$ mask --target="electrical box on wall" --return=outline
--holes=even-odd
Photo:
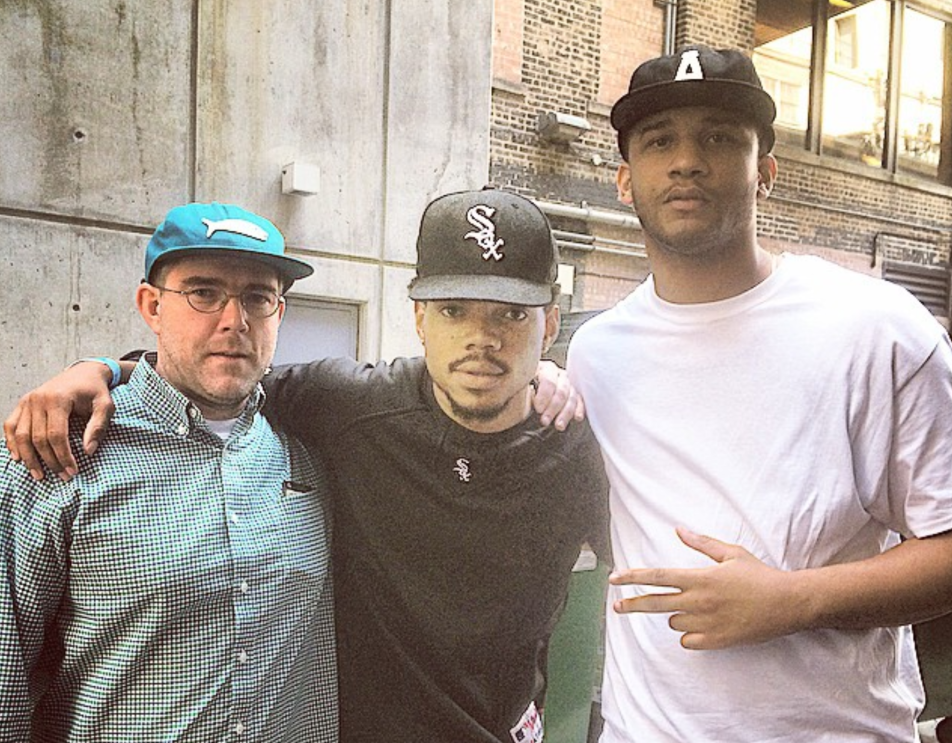
[[[561,295],[574,295],[575,265],[559,263],[558,268],[557,282],[560,286]]]
[[[293,162],[284,166],[282,170],[282,193],[290,195],[305,196],[315,195],[319,192],[320,184],[320,172],[318,166],[300,162]]]

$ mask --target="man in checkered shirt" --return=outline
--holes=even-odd
[[[237,207],[218,204],[191,204],[173,209],[154,234],[146,251],[146,279],[136,291],[137,308],[157,337],[157,347],[115,396],[116,416],[98,451],[95,466],[81,454],[78,475],[70,483],[49,476],[38,482],[2,448],[0,456],[0,741],[176,741],[337,742],[338,720],[332,597],[323,474],[299,444],[273,429],[258,412],[264,398],[258,382],[272,359],[288,286],[313,272],[309,264],[284,256],[284,239],[271,222]],[[77,446],[82,432],[77,427],[70,435]]]

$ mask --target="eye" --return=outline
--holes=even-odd
[[[272,292],[251,290],[247,291],[242,294],[242,300],[245,306],[252,308],[270,308],[277,300],[276,296]]]
[[[504,315],[506,319],[513,321],[520,322],[528,318],[528,312],[524,308],[518,307],[514,307],[507,309]]]
[[[644,140],[642,144],[642,150],[647,151],[655,149],[658,150],[663,149],[670,144],[672,140],[670,136],[665,134],[661,134],[659,135],[651,136]]]
[[[201,303],[210,305],[219,302],[222,296],[222,290],[212,287],[199,287],[189,291],[191,297]]]
[[[452,304],[444,305],[439,308],[439,314],[450,319],[456,319],[462,316],[463,311],[461,306]]]

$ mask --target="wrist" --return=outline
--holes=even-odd
[[[119,363],[114,359],[107,357],[85,357],[75,361],[69,365],[71,367],[77,364],[87,362],[95,362],[104,365],[109,371],[110,377],[107,383],[110,391],[120,384],[122,373]]]

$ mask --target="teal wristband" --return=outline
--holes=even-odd
[[[84,357],[70,364],[70,366],[84,362],[98,362],[108,366],[112,376],[108,384],[110,390],[115,389],[121,383],[121,367],[117,361],[108,357]]]

